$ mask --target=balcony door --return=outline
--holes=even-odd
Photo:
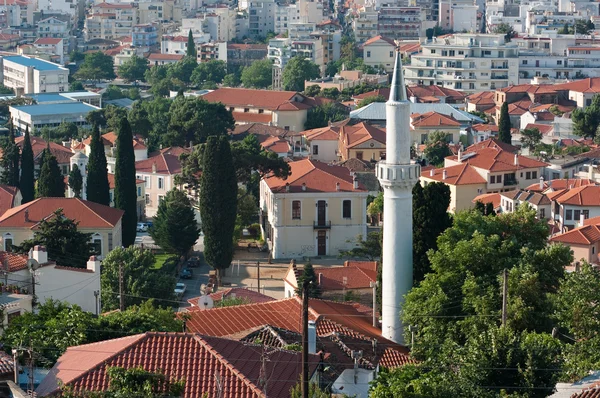
[[[317,203],[317,223],[320,227],[326,225],[326,201],[320,199]]]

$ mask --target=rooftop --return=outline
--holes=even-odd
[[[71,101],[73,102],[45,104],[41,104],[18,106],[11,106],[11,108],[32,116],[62,115],[69,114],[79,114],[86,113],[101,109],[83,102]]]
[[[178,147],[168,147],[155,152],[151,153],[147,159],[136,162],[136,171],[148,173],[156,172],[158,174],[166,174],[173,175],[181,172],[181,162],[178,157],[183,153],[189,152],[189,149]]]
[[[50,71],[67,70],[59,65],[46,61],[40,59],[27,57],[27,56],[20,55],[18,56],[6,56],[2,58],[6,61],[13,62],[20,65],[28,67],[32,67],[38,70],[43,71]]]
[[[483,184],[487,183],[486,179],[481,176],[474,168],[467,164],[462,164],[460,165],[452,166],[441,169],[431,169],[427,171],[423,171],[421,174],[422,178],[430,179],[438,182],[442,182],[451,185],[462,185]],[[444,173],[445,171],[445,178],[444,179]]]

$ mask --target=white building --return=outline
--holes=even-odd
[[[22,56],[6,56],[2,57],[3,69],[2,67],[4,85],[14,89],[17,95],[33,93],[56,92],[63,92],[68,90],[68,80],[69,70],[51,62],[46,61],[21,55]]]
[[[95,39],[101,39],[116,40],[124,36],[130,36],[134,25],[138,23],[137,9],[134,4],[116,3],[107,3],[103,2],[92,6],[90,15],[86,19],[84,25],[84,38],[86,42]]]
[[[38,30],[38,38],[63,38],[68,42],[70,35],[70,29],[68,23],[59,19],[55,17],[51,17],[39,21],[37,24]]]
[[[50,56],[50,57],[54,56],[58,57],[58,62],[63,65],[65,58],[67,54],[68,47],[64,47],[64,39],[60,38],[52,38],[48,37],[46,38],[40,38],[36,40],[33,44],[38,54],[46,54]]]
[[[354,33],[355,39],[357,43],[363,43],[373,37],[378,36],[378,12],[371,6],[365,6],[359,10],[357,15],[352,20],[352,30]]]
[[[251,0],[248,8],[249,22],[249,28],[248,32],[250,37],[254,38],[261,37],[266,37],[268,33],[274,31],[275,12],[277,5],[274,0]]]
[[[367,40],[363,45],[363,56],[364,64],[377,69],[382,68],[388,72],[393,71],[396,45],[392,39],[380,35]]]
[[[44,127],[57,127],[64,122],[73,122],[78,126],[87,128],[91,127],[86,120],[86,116],[89,112],[101,109],[101,108],[87,104],[87,103],[73,101],[69,103],[62,103],[42,104],[18,106],[10,106],[9,109],[15,127],[22,132],[28,127],[31,132],[34,129],[40,129]]]
[[[434,39],[430,42],[422,43],[422,53],[412,56],[410,65],[405,66],[405,78],[408,84],[433,84],[464,91],[471,92],[499,89],[514,84],[518,84],[518,47],[511,43],[505,43],[504,35],[498,34],[455,34],[441,39]]]

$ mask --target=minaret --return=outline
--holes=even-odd
[[[389,100],[386,104],[386,159],[377,164],[377,177],[384,191],[384,206],[382,272],[382,336],[403,345],[403,326],[400,320],[400,312],[404,298],[412,286],[413,277],[412,232],[412,190],[420,175],[420,165],[410,163],[410,102],[407,101],[400,55],[397,51],[395,62]]]

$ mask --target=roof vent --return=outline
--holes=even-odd
[[[430,175],[432,178],[435,174],[435,168],[432,168],[430,171]]]
[[[443,180],[447,179],[447,170],[444,169],[443,172]]]
[[[29,210],[27,209],[25,209],[24,214],[24,218],[25,222],[29,222],[30,221],[29,216]]]
[[[302,191],[306,191],[306,183],[302,183]]]
[[[287,183],[286,184],[286,188],[285,186],[286,192],[288,192],[289,194],[290,190],[290,186],[289,182]]]
[[[340,191],[340,183],[338,182],[336,182],[336,191]]]

